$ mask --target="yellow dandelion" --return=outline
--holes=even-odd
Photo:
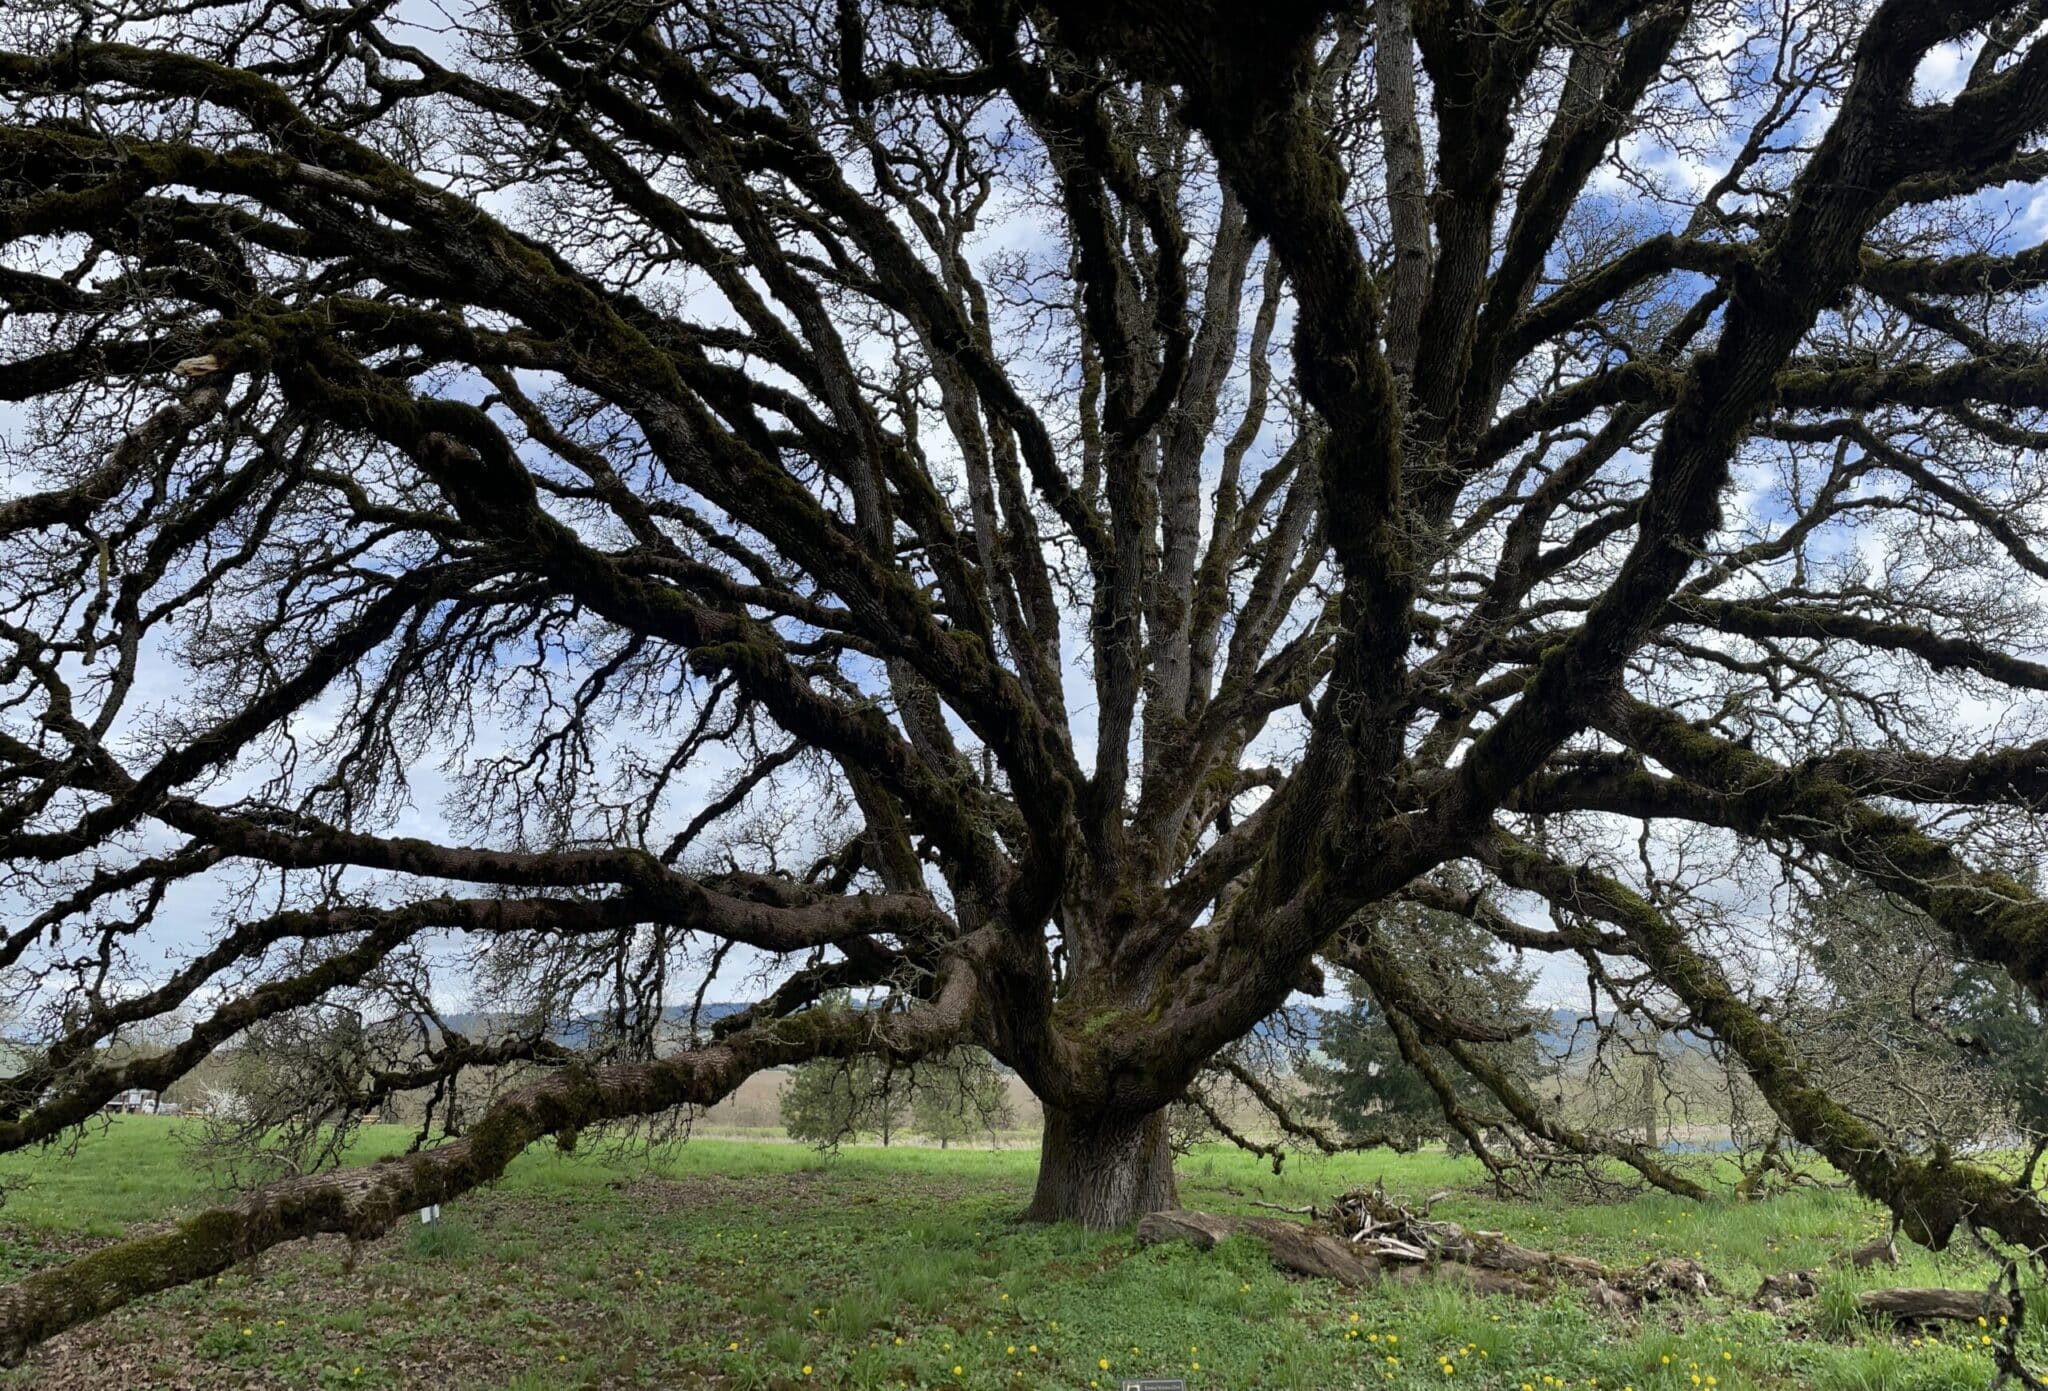
[[[802,1368],[802,1374],[807,1377],[812,1375],[813,1369],[810,1364],[804,1364]]]
[[[1098,1369],[1106,1371],[1110,1366],[1109,1361],[1105,1358],[1098,1358],[1097,1365]]]
[[[952,1368],[952,1374],[956,1376],[956,1377],[962,1375],[963,1370],[961,1364],[955,1364]]]
[[[246,1327],[241,1330],[242,1336],[247,1337],[252,1336],[252,1329]]]

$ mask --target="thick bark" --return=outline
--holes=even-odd
[[[1074,1221],[1097,1231],[1124,1226],[1151,1212],[1178,1207],[1164,1109],[1145,1114],[1078,1114],[1048,1107],[1045,1112],[1039,1173],[1033,1200],[1023,1217],[1031,1221]]]

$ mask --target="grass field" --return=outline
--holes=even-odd
[[[1277,1274],[1254,1246],[1136,1248],[1130,1236],[1015,1225],[1036,1161],[1031,1151],[853,1149],[828,1158],[801,1146],[698,1140],[648,1155],[525,1155],[500,1185],[449,1205],[438,1225],[409,1224],[355,1255],[334,1240],[274,1252],[257,1269],[161,1296],[54,1342],[0,1382],[5,1387],[1116,1387],[1121,1376],[1184,1375],[1191,1388],[1459,1387],[1665,1391],[1982,1387],[1995,1375],[1974,1328],[1918,1342],[1860,1322],[1852,1293],[1870,1284],[1968,1284],[1989,1273],[1970,1259],[1910,1251],[1904,1270],[1844,1274],[1788,1322],[1744,1307],[1762,1273],[1813,1265],[1883,1229],[1877,1210],[1838,1192],[1803,1191],[1762,1204],[1691,1204],[1656,1196],[1609,1207],[1495,1203],[1476,1192],[1476,1166],[1434,1154],[1291,1162],[1283,1178],[1235,1151],[1198,1151],[1179,1170],[1186,1205],[1230,1212],[1263,1200],[1302,1204],[1374,1177],[1410,1195],[1454,1189],[1436,1214],[1611,1262],[1695,1252],[1730,1292],[1727,1298],[1620,1321],[1567,1294],[1543,1304],[1476,1298],[1445,1282],[1356,1292]],[[167,1121],[132,1117],[87,1140],[75,1155],[12,1156],[1,1167],[0,1274],[10,1277],[204,1201],[208,1186]],[[363,1157],[403,1144],[403,1131],[370,1133]],[[2048,1369],[2048,1346],[2035,1337],[2034,1364]]]

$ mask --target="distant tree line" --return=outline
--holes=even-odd
[[[1018,1123],[1007,1080],[990,1055],[978,1048],[962,1047],[902,1066],[872,1055],[811,1061],[794,1069],[780,1091],[781,1116],[788,1136],[827,1148],[864,1137],[875,1137],[884,1147],[907,1131],[944,1148],[956,1143],[986,1139],[991,1144]]]

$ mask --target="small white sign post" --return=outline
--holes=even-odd
[[[436,1203],[419,1209],[419,1217],[422,1224],[427,1224],[437,1221],[440,1216],[440,1205]]]

